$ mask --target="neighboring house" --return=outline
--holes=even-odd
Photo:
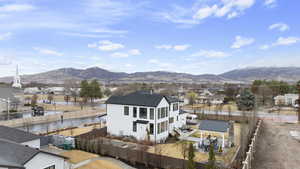
[[[2,111],[7,111],[7,107],[8,107],[7,101],[9,100],[10,104],[9,103],[10,110],[17,110],[18,106],[20,103],[20,99],[15,96],[15,94],[17,91],[17,89],[6,87],[0,87],[0,113],[4,112]]]
[[[24,94],[40,94],[41,92],[40,88],[36,87],[28,87],[30,88],[25,88],[24,90]]]
[[[180,100],[151,92],[139,91],[127,95],[121,96],[112,96],[106,101],[107,117],[107,129],[108,133],[112,135],[123,136],[132,136],[139,140],[149,140],[155,142],[163,142],[175,128],[179,128],[186,124],[186,112],[180,111],[180,107],[182,103]]]
[[[64,87],[48,87],[50,88],[45,88],[44,91],[45,94],[52,93],[56,95],[60,95],[64,94],[65,90]]]
[[[298,103],[297,102],[299,98],[299,95],[297,94],[284,94],[286,95],[281,95],[274,97],[274,99],[275,105],[279,105],[292,106],[296,106]]]
[[[52,153],[41,150],[40,149],[41,144],[40,137],[31,133],[26,132],[18,129],[2,126],[0,126],[0,169],[68,169],[69,167],[68,163],[65,157]]]

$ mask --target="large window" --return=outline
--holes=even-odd
[[[150,108],[150,119],[153,120],[154,120],[154,109],[152,108]]]
[[[43,169],[55,169],[55,165],[50,166]]]
[[[157,115],[157,119],[160,119],[161,118],[161,114],[159,113],[161,113],[161,109],[159,107],[158,109],[157,113],[158,111]]]
[[[172,124],[174,121],[174,117],[170,117],[169,120],[169,124]]]
[[[160,131],[161,127],[160,129],[160,123],[158,123],[157,126],[157,134],[160,134],[161,129]]]
[[[133,132],[136,132],[137,130],[137,123],[133,122]]]
[[[147,119],[147,108],[139,108],[139,118],[146,119]]]
[[[154,133],[154,124],[152,123],[150,123],[150,134],[153,135]]]
[[[166,108],[164,107],[162,108],[161,109],[161,118],[164,118],[166,113]]]
[[[133,117],[136,118],[137,116],[137,107],[133,107]]]
[[[174,103],[173,106],[173,111],[177,111],[178,109],[178,103]]]
[[[124,106],[124,115],[128,116],[129,114],[129,107],[128,106]]]

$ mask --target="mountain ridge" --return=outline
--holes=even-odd
[[[249,83],[255,80],[280,80],[290,82],[295,82],[300,80],[300,67],[252,67],[236,69],[219,74],[201,74],[197,75],[186,73],[181,73],[165,71],[136,72],[132,73],[118,72],[114,72],[104,69],[97,67],[93,67],[85,69],[79,69],[70,67],[68,68],[62,68],[45,72],[34,74],[21,76],[23,83],[35,82],[52,83],[61,84],[70,79],[79,80],[87,80],[96,79],[102,82],[107,83],[133,83],[137,82],[154,83],[200,83],[209,82],[224,83],[228,82],[239,83]],[[14,77],[0,77],[0,82],[4,82],[8,83],[12,81]]]

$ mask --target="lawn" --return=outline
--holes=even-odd
[[[95,125],[84,127],[76,128],[67,130],[61,131],[58,133],[54,133],[57,134],[65,136],[77,136],[82,134],[87,133],[93,130],[93,129],[100,128],[100,125],[101,124],[95,124]],[[103,124],[101,127],[104,127]]]
[[[89,163],[78,168],[79,169],[122,169],[121,167],[116,164],[115,164],[112,162],[104,160],[96,160],[94,161]]]
[[[76,150],[70,150],[72,151],[67,151],[60,154],[61,155],[69,158],[69,162],[73,163],[71,164],[76,164],[84,161],[87,160],[99,157],[99,155],[94,154],[82,151]]]
[[[215,105],[208,106],[207,104],[195,104],[193,105],[186,105],[183,107],[189,109],[204,110],[202,109],[207,110],[213,111],[220,108]],[[231,112],[235,112],[239,110],[238,109],[236,103],[230,102],[232,103],[226,104],[222,107],[222,111],[228,112],[230,110]]]

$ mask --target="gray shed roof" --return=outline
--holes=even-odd
[[[0,139],[3,139],[18,143],[21,143],[33,140],[39,139],[40,137],[40,136],[21,130],[14,128],[12,128],[4,126],[0,126]]]
[[[122,96],[111,96],[106,102],[106,104],[111,104],[130,105],[144,106],[151,107],[156,107],[160,102],[163,98],[167,98],[165,99],[170,103],[174,102],[178,102],[181,101],[177,99],[172,97],[168,97],[160,94],[152,93],[145,91],[138,91],[133,93],[132,93]]]
[[[217,120],[204,120],[200,121],[199,129],[202,130],[210,131],[221,132],[227,132],[227,131],[229,127],[229,122],[225,121]]]

